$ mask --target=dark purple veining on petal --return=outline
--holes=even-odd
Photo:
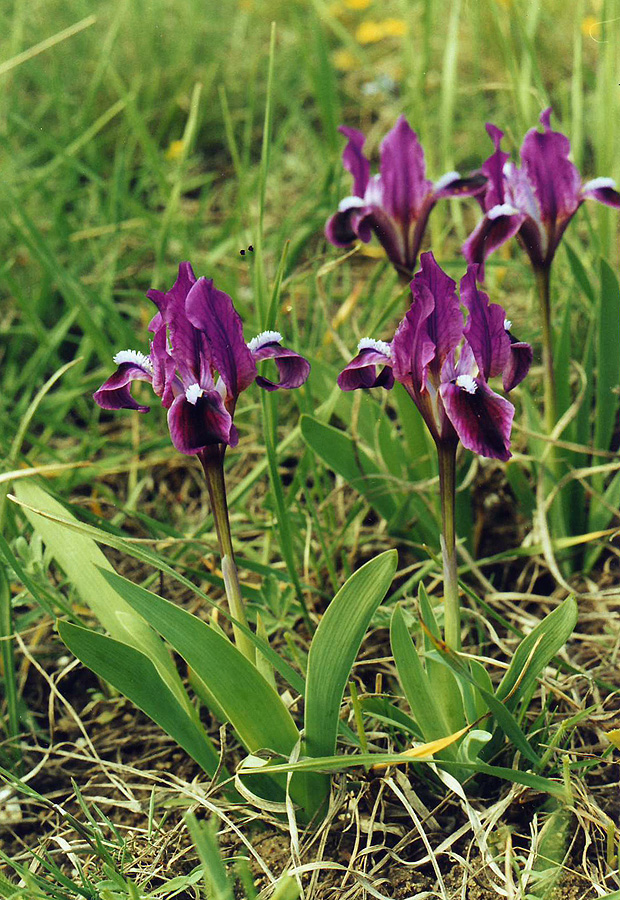
[[[511,403],[492,391],[481,378],[471,379],[474,390],[459,385],[457,381],[444,384],[441,388],[441,395],[446,413],[461,441],[466,448],[482,456],[499,459],[505,461],[510,458],[510,437],[514,408]]]
[[[189,292],[186,302],[187,317],[194,327],[205,334],[207,339],[214,365],[226,385],[229,396],[234,399],[253,382],[256,376],[256,368],[252,355],[244,341],[241,318],[234,308],[230,297],[225,293],[216,289],[212,280],[203,277],[199,279]]]
[[[168,423],[173,444],[178,451],[187,455],[195,455],[208,446],[221,443],[234,447],[238,441],[238,436],[230,414],[226,409],[221,396],[217,391],[210,391],[197,398],[196,403],[191,403],[184,394],[177,397],[172,404],[168,412]]]
[[[310,365],[304,357],[276,342],[271,342],[262,345],[251,353],[255,362],[266,359],[274,359],[280,377],[278,382],[274,382],[261,375],[256,375],[256,383],[261,387],[270,391],[281,389],[295,389],[304,384],[308,377],[310,370]]]
[[[490,304],[488,295],[477,288],[476,281],[478,266],[471,265],[459,283],[461,300],[468,310],[469,315],[464,334],[472,350],[482,376],[486,381],[502,373],[510,355],[510,339],[505,326],[506,317],[504,309],[497,304]]]
[[[394,379],[392,371],[392,362],[390,356],[370,346],[361,349],[358,353],[342,371],[338,377],[337,383],[343,391],[350,391],[362,388],[384,387],[389,390],[393,387]],[[377,366],[384,366],[381,370],[377,375]]]
[[[131,387],[134,381],[143,381],[152,382],[152,376],[149,370],[135,363],[129,362],[122,362],[117,370],[93,395],[94,400],[101,408],[110,410],[129,409],[145,413],[149,411],[150,407],[138,404],[131,394]]]

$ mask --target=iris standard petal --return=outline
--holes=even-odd
[[[434,309],[434,299],[430,290],[424,285],[420,284],[417,289],[415,300],[397,330],[391,345],[394,378],[418,396],[426,387],[427,368],[435,356],[435,343],[428,334],[428,321]]]
[[[138,404],[131,394],[131,387],[134,381],[145,381],[152,383],[153,377],[149,359],[142,354],[135,351],[123,351],[115,356],[115,361],[120,363],[117,370],[93,395],[94,400],[101,408],[110,410],[129,409],[147,413],[151,407]],[[130,361],[123,361],[124,356],[129,357],[130,353],[135,359]]]
[[[177,278],[174,285],[168,292],[164,292],[154,289],[147,290],[147,297],[153,301],[157,307],[158,311],[149,324],[149,331],[155,333],[161,326],[162,322],[167,321],[166,312],[170,303],[175,300],[179,300],[184,301],[189,291],[197,279],[189,262],[180,262]]]
[[[365,142],[365,137],[363,133],[355,129],[345,126],[340,126],[338,131],[348,138],[342,157],[344,167],[352,174],[354,181],[354,194],[359,197],[363,197],[369,180],[370,172],[370,163],[363,153],[363,146]]]
[[[504,133],[492,123],[486,123],[486,129],[495,146],[494,152],[485,162],[482,166],[482,171],[488,180],[484,197],[484,208],[488,210],[495,206],[503,204],[505,200],[504,167],[509,158],[509,154],[501,150],[501,142]]]
[[[176,397],[168,412],[168,423],[172,441],[178,451],[187,455],[195,455],[206,447],[216,444],[225,444],[234,447],[238,442],[238,435],[230,414],[226,409],[221,396],[217,391],[208,391],[192,397],[193,403],[184,393]]]
[[[472,350],[480,372],[486,381],[502,373],[509,359],[511,342],[505,326],[506,317],[504,309],[499,304],[490,304],[488,295],[477,288],[476,281],[478,265],[469,265],[466,275],[462,277],[460,284],[460,296],[469,313],[468,319],[464,334]]]
[[[195,328],[204,333],[208,341],[213,364],[226,386],[229,396],[234,399],[253,382],[256,376],[256,368],[252,355],[243,338],[243,330],[241,318],[234,308],[231,298],[225,293],[215,288],[212,280],[201,277],[189,292],[185,305],[188,319]]]
[[[151,343],[151,358],[153,366],[153,391],[161,398],[163,407],[169,408],[175,396],[182,392],[182,383],[176,375],[176,365],[174,360],[168,352],[167,339],[167,328],[164,323],[157,331]]]
[[[428,335],[435,347],[435,353],[430,367],[438,379],[445,360],[449,353],[457,346],[463,335],[463,317],[456,291],[456,282],[446,274],[437,263],[431,251],[422,254],[420,259],[421,269],[414,277],[411,286],[415,306],[427,290],[433,298],[433,307],[426,319],[426,327]]]
[[[532,128],[525,136],[521,150],[521,159],[523,168],[535,192],[539,204],[543,223],[554,223],[559,219],[570,218],[576,211],[580,203],[581,180],[577,167],[569,160],[570,148],[570,141],[564,134],[550,130],[549,120],[551,109],[546,109],[541,116],[541,122],[545,129],[542,133]]]
[[[445,411],[464,447],[482,456],[507,461],[510,457],[510,434],[514,412],[514,408],[511,403],[491,390],[482,379],[469,376],[459,376],[455,381],[441,385],[440,392]]]
[[[402,223],[416,218],[428,194],[432,191],[433,185],[426,177],[424,153],[416,134],[411,128],[404,116],[400,116],[396,124],[382,141],[380,168],[383,197],[383,205],[387,212]]]

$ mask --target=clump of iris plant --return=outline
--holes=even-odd
[[[478,195],[485,215],[463,246],[463,251],[468,263],[479,263],[481,277],[485,259],[515,234],[528,255],[537,280],[542,325],[543,361],[545,377],[545,415],[548,431],[553,430],[557,417],[552,338],[550,295],[550,273],[555,254],[565,230],[584,200],[590,198],[616,208],[620,208],[620,194],[611,178],[596,178],[584,184],[576,167],[569,159],[570,141],[564,134],[550,130],[551,111],[548,107],[539,117],[544,130],[530,129],[525,136],[520,153],[520,168],[510,161],[509,154],[501,150],[502,131],[493,124],[487,123],[487,131],[495,145],[495,151],[481,167],[487,179],[484,192]]]
[[[248,624],[241,596],[230,531],[223,465],[226,448],[238,444],[238,434],[233,419],[238,396],[254,382],[267,391],[297,388],[306,381],[311,367],[305,358],[281,345],[282,336],[274,331],[263,332],[246,344],[241,319],[228,295],[214,287],[212,279],[196,278],[190,263],[180,263],[177,281],[167,293],[152,289],[146,294],[159,309],[148,326],[153,335],[148,355],[136,350],[123,350],[113,357],[119,368],[94,394],[95,401],[104,409],[130,409],[145,413],[151,408],[138,403],[130,392],[134,381],[148,381],[168,412],[168,424],[173,445],[181,453],[199,458],[205,474],[222,558],[222,569],[229,606],[234,619],[247,629]],[[273,358],[281,379],[276,383],[257,373],[257,362]],[[245,633],[234,625],[235,643],[248,658],[254,659],[253,645]]]
[[[380,173],[370,176],[370,163],[363,152],[365,137],[360,131],[342,125],[339,130],[349,139],[343,153],[343,164],[353,177],[353,194],[340,201],[338,210],[327,222],[325,232],[329,241],[337,247],[348,247],[357,239],[367,243],[374,233],[383,247],[390,261],[402,277],[410,279],[415,268],[430,213],[440,198],[474,195],[484,189],[486,178],[481,172],[462,178],[458,172],[449,172],[434,183],[427,179],[424,153],[417,136],[403,115],[381,143]]]
[[[459,441],[466,448],[482,456],[502,460],[510,458],[510,440],[514,406],[488,386],[489,379],[501,375],[505,392],[509,392],[526,376],[532,361],[532,350],[529,344],[516,340],[510,330],[512,326],[501,305],[489,303],[489,297],[476,286],[478,265],[470,265],[460,283],[460,301],[456,292],[456,284],[437,264],[431,252],[421,255],[421,269],[411,281],[412,303],[390,343],[365,337],[359,342],[358,353],[339,375],[338,384],[345,391],[376,387],[391,389],[397,380],[404,386],[419,410],[435,442],[438,454],[442,519],[442,547],[444,570],[445,642],[454,649],[460,649],[460,612],[457,578],[455,519],[456,457]],[[468,318],[464,320],[461,304],[468,310]]]

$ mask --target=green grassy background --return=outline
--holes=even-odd
[[[5,471],[25,465],[76,464],[50,477],[48,488],[82,506],[82,516],[139,537],[173,538],[163,555],[190,577],[204,577],[196,546],[183,540],[197,534],[214,546],[197,466],[176,454],[170,443],[163,410],[154,402],[151,415],[105,414],[92,402],[92,393],[113,370],[112,354],[128,347],[146,351],[152,306],[143,293],[172,284],[179,261],[186,259],[230,294],[244,318],[247,340],[260,330],[285,249],[275,325],[289,344],[312,358],[313,376],[306,388],[263,405],[254,387],[241,398],[236,417],[242,442],[227,458],[233,523],[248,600],[264,609],[268,632],[291,624],[292,579],[319,609],[353,567],[390,542],[376,520],[367,520],[368,504],[324,467],[302,442],[297,425],[300,413],[330,412],[390,462],[390,471],[409,477],[392,434],[378,427],[378,402],[337,396],[335,374],[365,333],[388,338],[404,304],[395,275],[378,253],[362,252],[347,260],[323,239],[324,221],[350,189],[350,177],[342,170],[340,122],[364,129],[375,164],[380,139],[403,112],[422,139],[431,179],[451,169],[475,170],[492,150],[483,125],[491,120],[506,131],[506,146],[514,153],[544,107],[554,106],[554,126],[568,134],[584,178],[620,175],[620,57],[618,51],[620,2],[493,0],[332,2],[107,0],[95,4],[77,0],[14,0],[0,5],[0,446]],[[488,266],[491,298],[505,305],[519,335],[539,348],[531,270],[514,242]],[[562,248],[554,270],[554,312],[564,360],[582,358],[585,329],[595,308]],[[598,287],[600,254],[618,267],[618,215],[586,203],[566,234],[588,280]],[[474,201],[451,201],[434,210],[427,242],[454,278],[465,270],[458,248],[479,216]],[[51,609],[67,609],[62,580],[50,587],[37,541],[26,543],[23,519],[3,497],[7,481],[0,483],[0,521],[7,539]],[[15,629],[26,630],[43,615],[19,584],[15,584]],[[263,428],[281,442],[279,476],[268,483]],[[395,597],[406,593],[430,567],[401,571]],[[264,137],[272,22],[275,28],[268,141]],[[43,399],[31,406],[41,386],[65,364],[72,364]],[[417,477],[432,477],[432,463],[423,454],[417,462]],[[562,404],[571,402],[564,382]],[[239,255],[251,243],[256,252]]]

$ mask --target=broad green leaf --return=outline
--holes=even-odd
[[[194,593],[211,606],[218,608],[221,615],[230,620],[231,618],[227,610],[222,608],[190,580],[178,572],[157,554],[136,543],[75,519],[61,504],[55,504],[52,511],[39,507],[26,505],[22,507],[27,514],[31,513],[38,522],[40,518],[49,521],[65,530],[71,535],[75,534],[82,535],[99,543],[119,550],[136,559],[163,572]],[[288,663],[266,644],[255,636],[251,631],[247,632],[255,644],[293,689],[302,695],[304,690],[304,680]],[[103,564],[96,564],[103,576],[118,577],[102,554]],[[18,498],[19,504],[28,504],[25,499]],[[239,622],[236,627],[244,628]],[[108,580],[114,589],[115,584]]]
[[[90,669],[117,689],[143,711],[169,735],[210,775],[215,774],[219,761],[219,756],[192,707],[191,713],[179,702],[148,657],[137,649],[110,637],[61,620],[58,624],[59,634],[70,651]]]
[[[331,426],[327,425],[308,415],[303,415],[300,422],[302,435],[308,446],[331,468],[345,479],[349,485],[365,497],[384,519],[389,521],[397,510],[396,503],[390,491],[390,483],[387,477],[362,449],[343,432]]]
[[[616,276],[607,261],[600,259],[601,283],[598,312],[598,331],[596,351],[597,355],[596,364],[597,376],[596,383],[594,445],[597,449],[608,450],[613,432],[618,404],[618,397],[614,390],[620,382],[620,354],[618,349],[620,345],[620,290]]]
[[[141,616],[137,615],[113,587],[106,581],[101,570],[113,572],[113,568],[92,538],[63,526],[44,515],[38,514],[25,506],[23,510],[35,530],[79,594],[81,599],[92,611],[109,634],[116,640],[136,648],[148,656],[164,681],[188,712],[193,708],[172,660],[165,646]],[[18,499],[44,513],[63,518],[77,525],[81,524],[63,506],[32,481],[24,481],[15,484],[15,492]]]
[[[520,643],[504,676],[496,692],[496,698],[510,709],[514,709],[522,695],[527,694],[527,689],[564,645],[574,630],[578,615],[578,607],[574,597],[570,596],[538,624]]]
[[[393,395],[396,402],[399,414],[399,420],[408,448],[409,468],[415,480],[422,480],[427,479],[437,474],[436,454],[432,439],[421,415],[410,396],[402,385],[395,383],[393,391]]]
[[[435,686],[431,687],[429,679],[421,663],[415,646],[407,628],[400,606],[396,606],[391,619],[390,634],[391,647],[400,683],[414,718],[422,731],[425,740],[430,741],[449,734],[451,730],[444,712],[443,698],[438,693]],[[458,688],[453,679],[453,689],[458,692]]]
[[[461,692],[465,693],[469,687],[461,681],[460,688],[457,683],[454,672],[439,658],[431,652],[441,638],[441,633],[434,610],[423,583],[421,581],[418,588],[418,599],[424,635],[425,669],[430,683],[437,694],[441,697],[444,717],[451,726],[449,730],[455,730],[463,725],[466,721]]]
[[[291,715],[275,690],[269,685],[258,671],[229,640],[205,622],[183,609],[153,593],[116,575],[107,575],[128,604],[148,621],[183,658],[212,692],[246,748],[252,753],[265,747],[288,756],[298,739],[299,734]]]
[[[505,704],[497,699],[496,695],[486,690],[479,684],[459,658],[441,642],[437,642],[436,646],[440,657],[454,672],[458,676],[476,687],[485,701],[489,710],[494,716],[502,731],[531,763],[539,765],[541,761],[527,740],[517,721]]]
[[[305,728],[306,750],[309,756],[328,755],[334,752],[336,745],[340,707],[353,664],[372,617],[391,585],[397,567],[397,554],[394,549],[383,553],[366,563],[349,578],[330,603],[314,635],[308,657],[305,702]]]

